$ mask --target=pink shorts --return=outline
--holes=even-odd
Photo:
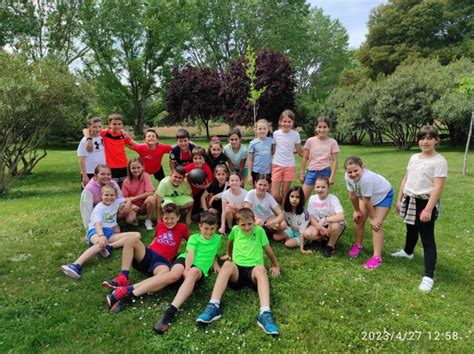
[[[283,167],[276,165],[272,164],[272,182],[279,182],[283,181],[287,182],[291,182],[294,180],[296,173],[296,169],[293,165],[293,167]]]

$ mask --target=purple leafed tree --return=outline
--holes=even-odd
[[[256,90],[265,86],[268,87],[258,100],[258,111],[257,118],[265,118],[272,122],[274,130],[278,128],[278,118],[282,111],[286,109],[294,109],[295,105],[293,72],[289,62],[284,55],[278,52],[268,50],[264,50],[258,53],[256,63],[256,77],[257,75]],[[245,125],[249,125],[253,123],[253,112],[251,103],[247,100],[250,87],[249,80],[246,76],[245,69],[245,58],[242,57],[231,65],[224,75],[220,94],[222,98],[224,106],[224,119],[231,125],[240,124]]]
[[[219,95],[221,88],[221,80],[217,70],[206,67],[195,67],[188,65],[183,69],[174,71],[166,96],[166,108],[169,115],[166,119],[167,122],[174,124],[187,120],[191,123],[201,120],[206,128],[206,134],[208,139],[210,138],[209,127],[209,123],[211,119],[222,115],[223,111],[223,106],[222,101]]]

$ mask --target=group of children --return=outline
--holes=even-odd
[[[144,144],[138,144],[123,132],[123,121],[119,115],[109,116],[109,129],[102,130],[100,118],[92,118],[78,149],[83,187],[81,202],[82,219],[88,229],[86,238],[90,246],[75,262],[62,266],[63,273],[73,278],[80,278],[82,265],[97,253],[106,258],[113,249],[123,247],[120,274],[102,284],[111,289],[107,302],[112,313],[122,311],[135,297],[158,291],[171,284],[183,280],[177,294],[155,326],[157,333],[165,333],[178,310],[191,294],[194,288],[205,281],[212,267],[218,274],[210,301],[196,322],[207,324],[221,317],[220,300],[227,286],[237,288],[247,286],[258,290],[261,308],[256,322],[266,333],[276,335],[279,331],[271,313],[269,283],[263,257],[265,252],[273,265],[269,272],[274,276],[280,275],[280,266],[268,240],[283,241],[287,248],[299,248],[302,253],[313,252],[306,248],[309,241],[320,240],[327,258],[335,253],[337,242],[346,228],[344,210],[337,196],[330,193],[330,187],[335,181],[339,150],[337,142],[329,137],[330,121],[323,116],[315,120],[315,136],[308,139],[302,148],[298,131],[293,129],[295,117],[292,111],[286,109],[280,116],[278,129],[270,138],[268,121],[261,119],[255,125],[256,136],[246,150],[239,129],[229,131],[229,144],[224,147],[219,139],[211,140],[208,151],[190,142],[189,132],[181,128],[177,133],[177,144],[173,146],[160,144],[156,130],[146,130]],[[447,173],[447,162],[435,149],[439,139],[436,129],[428,125],[421,129],[417,138],[421,152],[411,157],[397,197],[397,210],[407,225],[406,246],[391,256],[412,259],[419,233],[423,244],[425,257],[425,274],[419,287],[423,292],[431,291],[436,260],[436,245],[434,239],[434,223],[439,212],[439,199]],[[355,240],[347,255],[355,258],[361,253],[367,218],[373,233],[373,254],[363,267],[373,270],[382,264],[383,223],[392,205],[394,194],[391,184],[382,176],[365,168],[360,157],[350,156],[344,162],[345,182],[354,211]],[[137,213],[146,213],[145,227],[153,230],[152,217],[157,214],[156,236],[148,248],[144,245],[138,232],[120,232],[116,217],[123,218],[127,224],[137,224]],[[136,284],[130,283],[129,274],[131,265],[150,277]],[[202,184],[191,183],[188,173],[200,167],[207,177]],[[228,235],[227,250],[220,267],[217,256],[221,245],[220,234]],[[303,187],[291,185],[296,176],[295,150],[302,158],[299,179]],[[199,218],[199,233],[189,236],[188,226],[194,214]],[[170,177],[163,173],[162,158],[165,153],[170,153]],[[128,146],[140,155],[127,161],[124,146]],[[151,173],[160,182],[156,194],[150,178]],[[182,239],[187,240],[185,252],[177,256]],[[245,178],[254,188],[249,191],[244,190]],[[183,211],[185,223],[179,223]]]

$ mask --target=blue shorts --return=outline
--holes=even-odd
[[[379,207],[389,208],[392,206],[394,193],[393,187],[387,194],[383,200],[376,205],[373,205]]]
[[[331,175],[331,171],[330,167],[328,167],[321,170],[308,170],[305,177],[304,182],[304,184],[312,186],[314,186],[317,178],[321,176],[323,176],[329,178]]]
[[[284,232],[287,234],[290,239],[295,239],[297,243],[298,247],[300,244],[300,232],[298,231],[294,231],[293,229],[289,228],[287,228]]]
[[[148,275],[153,275],[154,270],[159,266],[164,265],[170,268],[170,264],[166,258],[158,253],[154,251],[149,248],[146,248],[144,258],[140,261],[136,261],[138,260],[133,259],[132,266],[139,271]]]
[[[90,247],[91,246],[93,245],[90,239],[91,239],[92,236],[96,234],[96,229],[94,228],[92,228],[87,232],[86,239],[88,243]],[[104,235],[106,236],[107,240],[114,235],[114,231],[110,228],[104,227],[103,230]]]

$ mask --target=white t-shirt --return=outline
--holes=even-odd
[[[323,218],[332,216],[339,213],[343,212],[343,208],[339,200],[336,196],[332,194],[328,194],[328,195],[325,199],[321,200],[317,194],[311,196],[308,203],[308,211],[311,216],[315,217],[318,221]],[[343,220],[341,223],[342,224],[346,223]]]
[[[77,151],[77,155],[80,157],[85,157],[85,162],[86,172],[89,174],[93,174],[95,169],[97,165],[101,164],[105,164],[105,156],[104,149],[103,138],[99,136],[100,137],[93,137],[92,139],[93,151],[89,153],[86,149],[87,145],[87,141],[86,137],[83,137],[80,142]]]
[[[295,167],[295,157],[294,155],[295,145],[301,144],[300,134],[295,130],[291,130],[287,133],[283,133],[281,129],[278,130],[273,133],[273,143],[275,146],[275,151],[272,163],[278,166],[283,167]]]
[[[265,221],[274,215],[272,209],[278,206],[278,204],[271,194],[267,192],[263,199],[259,199],[256,194],[256,190],[254,189],[248,192],[245,198],[244,202],[250,203],[257,219]]]
[[[303,213],[299,214],[284,211],[285,219],[288,225],[293,231],[297,231],[301,233],[306,230],[310,221],[310,216],[305,207],[302,212]]]
[[[387,195],[392,188],[390,183],[384,177],[364,168],[363,173],[358,181],[351,180],[345,173],[345,179],[347,190],[350,192],[355,192],[358,198],[366,197],[370,197],[372,205],[376,205],[380,203]]]
[[[242,144],[240,145],[240,149],[236,152],[233,151],[231,144],[227,144],[224,148],[224,154],[227,156],[228,160],[232,162],[234,169],[235,170],[240,172],[240,164],[242,160],[245,160],[245,164],[244,168],[247,167],[247,147]]]
[[[411,156],[407,168],[407,179],[404,188],[404,192],[415,195],[430,194],[434,187],[433,181],[435,177],[447,177],[448,173],[448,165],[446,160],[442,155],[438,154],[429,158],[420,158],[420,153]]]
[[[222,200],[227,203],[231,203],[234,204],[240,208],[243,207],[244,202],[247,195],[247,191],[245,189],[241,188],[240,189],[240,194],[238,195],[233,194],[230,188],[223,192],[222,196]]]
[[[106,205],[101,202],[95,206],[90,219],[89,226],[89,230],[95,227],[95,222],[100,222],[102,227],[112,228],[116,226],[117,224],[116,218],[119,207],[125,200],[123,197],[117,197],[114,202],[110,205]]]

